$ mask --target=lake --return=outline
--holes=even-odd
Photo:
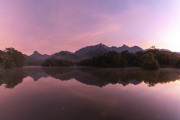
[[[145,71],[138,68],[113,69],[91,68],[86,67],[70,68],[53,68],[31,67],[25,67],[21,69],[15,69],[0,71],[0,120],[180,120],[180,70],[176,69],[161,69],[157,71]]]

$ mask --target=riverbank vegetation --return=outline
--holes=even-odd
[[[131,53],[127,51],[122,51],[124,52],[119,53],[112,51],[105,53],[101,54],[90,59],[83,60],[77,65],[81,66],[85,66],[104,67],[141,67],[148,70],[156,70],[160,68],[158,67],[173,67],[180,68],[180,54],[178,53],[173,52],[165,50],[151,49],[134,53]]]
[[[13,68],[22,67],[24,64],[24,57],[22,53],[18,51],[13,48],[7,48],[3,51],[0,51],[0,69],[6,69]]]
[[[71,67],[76,65],[79,66],[83,66],[102,67],[106,67],[104,68],[113,67],[140,67],[144,69],[151,70],[156,70],[160,68],[161,67],[171,67],[180,68],[180,54],[166,50],[160,50],[153,48],[147,50],[134,53],[128,52],[129,51],[124,51],[120,53],[113,51],[105,52],[88,59],[85,59],[78,62],[76,60],[76,63],[68,60],[60,59],[59,59],[55,57],[51,57],[43,61],[42,60],[40,65],[48,67]],[[18,51],[13,48],[6,48],[4,51],[0,51],[0,69],[4,69],[21,67],[26,64],[24,61],[25,57],[22,53]]]
[[[42,65],[42,66],[51,67],[69,67],[74,66],[74,63],[71,61],[59,59],[53,57],[51,58],[50,58],[46,60],[45,61]]]

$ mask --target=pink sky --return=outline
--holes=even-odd
[[[84,46],[93,45],[101,43],[111,46],[121,46],[124,44],[131,46],[137,45],[143,48],[148,48],[152,46],[155,46],[159,48],[166,48],[175,51],[180,51],[179,43],[180,43],[180,0],[0,0],[0,49],[3,49],[7,47],[12,47],[26,54],[31,54],[35,50],[44,53],[50,54],[64,50],[72,51],[73,52]]]

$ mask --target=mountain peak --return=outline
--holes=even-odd
[[[42,55],[37,51],[34,51],[32,55],[35,54],[37,55],[38,54]]]
[[[77,61],[77,60],[90,58],[97,55],[110,51],[114,51],[118,52],[127,51],[134,53],[138,51],[142,51],[143,49],[137,46],[130,47],[125,44],[124,43],[121,47],[117,47],[115,46],[109,47],[102,43],[99,43],[99,44],[88,46],[82,48],[73,53],[68,51],[62,51],[55,53],[51,55],[42,54],[37,51],[34,51],[32,55],[29,56],[38,60],[44,60],[52,56],[54,56],[59,59],[65,59]]]
[[[104,46],[104,44],[100,43],[96,46]]]
[[[130,47],[128,46],[125,44],[124,43],[122,47]]]
[[[46,59],[50,56],[45,54],[43,55],[38,52],[39,51],[34,51],[32,55],[30,55],[30,57],[40,60]]]
[[[107,48],[109,47],[101,43],[97,45],[94,46],[105,48]]]
[[[67,51],[61,51],[57,54],[73,54],[71,52]]]

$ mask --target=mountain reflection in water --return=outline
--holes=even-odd
[[[22,82],[24,78],[29,77],[27,76],[33,77],[34,81],[38,81],[40,78],[44,77],[44,78],[48,77],[52,77],[60,80],[63,81],[74,79],[84,84],[97,86],[99,87],[103,87],[109,84],[120,84],[124,86],[131,84],[137,85],[141,83],[141,82],[145,82],[149,87],[154,86],[159,83],[162,84],[174,81],[179,80],[180,70],[176,69],[161,69],[157,71],[147,71],[137,68],[130,68],[118,69],[104,68],[106,69],[100,68],[81,67],[73,68],[52,68],[32,67],[23,67],[25,68],[13,69],[12,69],[0,71],[0,85],[5,85],[6,88],[14,88],[14,87]]]
[[[180,112],[180,87],[179,76],[180,70],[176,69],[161,69],[157,71],[145,71],[139,68],[111,69],[81,67],[73,68],[53,68],[31,67],[25,67],[21,69],[15,69],[0,71],[0,116],[0,120],[180,120],[179,110]]]

